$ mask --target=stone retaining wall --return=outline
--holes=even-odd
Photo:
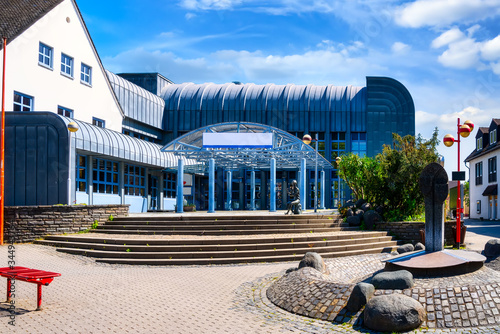
[[[421,241],[420,236],[420,230],[425,230],[425,222],[381,222],[376,224],[375,230],[383,230],[388,232],[395,236],[399,240],[410,242],[414,244]],[[454,242],[453,234],[452,230],[452,226],[456,226],[456,221],[445,221],[445,245],[452,245]]]
[[[89,229],[96,219],[101,224],[108,220],[111,215],[114,217],[121,216],[128,216],[129,210],[129,205],[56,205],[54,206],[15,206],[5,207],[4,216],[5,214],[4,239],[7,242],[29,242],[47,235],[54,235],[66,233],[74,233],[83,230]]]

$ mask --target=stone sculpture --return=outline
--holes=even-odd
[[[431,163],[425,167],[420,176],[420,187],[425,199],[425,249],[429,252],[441,251],[444,247],[444,219],[443,204],[448,195],[448,175],[442,166],[437,163]]]

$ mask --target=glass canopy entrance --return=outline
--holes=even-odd
[[[307,145],[300,139],[287,132],[277,128],[261,124],[244,122],[230,122],[206,126],[190,132],[176,139],[162,148],[162,152],[170,152],[178,157],[177,180],[177,212],[183,212],[183,195],[183,176],[185,172],[208,174],[208,212],[215,212],[215,168],[222,168],[225,172],[226,194],[233,194],[233,172],[245,171],[250,173],[249,204],[250,209],[256,209],[256,193],[255,170],[269,172],[269,183],[270,189],[269,200],[269,211],[275,212],[280,199],[276,194],[277,185],[276,180],[276,171],[298,171],[298,183],[301,194],[302,207],[306,208],[306,174],[307,168],[314,168],[316,163],[321,174],[321,195],[325,193],[325,171],[333,168],[329,161],[315,151],[311,146]],[[227,210],[233,208],[232,201],[234,196],[230,195],[225,198]],[[185,159],[197,160],[198,164],[185,166]],[[224,201],[219,195],[217,201]],[[319,201],[324,204],[324,199]]]

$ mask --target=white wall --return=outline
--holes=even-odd
[[[482,194],[486,188],[490,185],[498,184],[500,180],[500,172],[497,165],[497,182],[488,183],[488,159],[497,156],[497,164],[500,163],[500,155],[498,151],[492,152],[470,162],[470,217],[476,219],[482,218],[484,219],[488,219],[489,205],[488,196],[483,196]],[[483,170],[482,185],[476,185],[475,170],[476,163],[480,162],[482,160]],[[481,212],[477,214],[477,204],[476,204],[479,199],[481,202]],[[497,217],[500,217],[498,214]]]
[[[74,118],[92,124],[92,116],[105,120],[107,128],[121,132],[122,122],[122,116],[117,102],[106,80],[106,75],[99,64],[98,57],[93,48],[89,37],[71,0],[65,0],[15,39],[7,45],[6,80],[6,110],[11,111],[13,107],[13,95],[15,91],[34,97],[34,110],[57,112],[58,105],[74,110]],[[53,59],[52,70],[39,65],[38,59],[40,42],[53,48]],[[73,80],[61,74],[61,52],[73,58]],[[92,86],[85,85],[80,82],[81,62],[92,67]],[[0,57],[1,65],[4,57]]]

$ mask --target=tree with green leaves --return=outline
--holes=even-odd
[[[397,220],[416,215],[422,212],[424,208],[424,199],[419,187],[419,178],[422,171],[429,163],[438,161],[437,147],[439,143],[437,127],[430,140],[423,139],[420,135],[416,138],[409,135],[402,137],[397,134],[393,134],[393,146],[384,145],[382,153],[373,158],[367,157],[360,157],[351,153],[342,157],[338,165],[339,175],[347,184],[351,188],[353,195],[356,199],[363,199],[373,204],[385,206],[387,220]]]

